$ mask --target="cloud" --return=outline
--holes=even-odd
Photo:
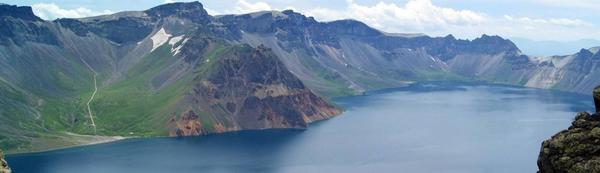
[[[38,3],[32,5],[33,10],[35,14],[41,18],[48,20],[50,20],[58,18],[80,18],[84,17],[93,16],[113,13],[109,10],[99,11],[95,11],[82,7],[77,8],[73,9],[64,9],[53,3]]]
[[[166,0],[162,3],[168,4],[166,3],[174,3],[177,1],[173,0]]]
[[[326,21],[349,18],[358,20],[364,22],[369,25],[387,32],[419,32],[432,33],[430,32],[440,33],[445,32],[449,28],[460,26],[464,26],[468,27],[477,26],[482,24],[489,20],[485,14],[467,10],[460,10],[436,6],[429,0],[410,0],[405,4],[397,4],[393,3],[379,2],[373,5],[362,5],[350,0],[346,0],[346,7],[339,10],[335,10],[319,7],[306,11],[307,14],[314,17],[319,20]]]
[[[503,17],[495,19],[492,23],[488,24],[481,28],[480,27],[481,32],[493,33],[507,37],[518,37],[536,40],[546,40],[569,41],[573,41],[583,39],[588,39],[600,37],[599,27],[589,22],[580,19],[572,18],[543,18],[521,17],[516,17],[509,15],[504,15]]]
[[[588,9],[599,10],[600,8],[600,1],[596,0],[567,0],[569,1],[562,0],[535,0],[533,1],[543,5],[545,5],[559,7],[579,8],[580,9]]]
[[[580,19],[560,18],[556,18],[542,19],[538,18],[520,17],[515,17],[508,15],[504,15],[504,19],[521,24],[530,25],[540,24],[543,25],[552,25],[568,27],[592,26],[592,24],[588,22],[584,21]]]
[[[241,14],[254,12],[261,11],[269,11],[274,10],[268,3],[259,1],[254,3],[249,2],[245,0],[238,0],[236,3],[236,4],[233,9],[234,10],[227,10],[226,13],[233,14]]]
[[[344,7],[336,9],[318,7],[301,11],[310,16],[312,16],[321,21],[327,21],[352,18],[361,21],[373,27],[386,32],[405,33],[423,33],[434,36],[443,36],[448,34],[452,34],[461,38],[473,38],[481,36],[483,34],[500,35],[506,37],[520,37],[538,40],[572,40],[590,38],[596,38],[600,36],[597,32],[600,28],[589,22],[580,19],[568,18],[547,18],[517,17],[509,15],[499,16],[491,16],[481,12],[443,7],[434,4],[429,0],[410,0],[404,4],[380,2],[369,5],[361,5],[351,0],[347,0]]]

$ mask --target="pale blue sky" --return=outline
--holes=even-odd
[[[438,36],[452,34],[460,38],[473,38],[483,34],[499,35],[510,38],[524,38],[536,40],[570,41],[584,39],[600,39],[600,20],[595,12],[600,11],[600,1],[596,0],[325,0],[301,0],[296,1],[284,0],[200,0],[211,14],[245,13],[258,10],[279,10],[291,8],[295,10],[314,17],[322,21],[350,18],[357,19],[383,31],[392,32],[424,33],[429,35]],[[9,4],[33,6],[38,15],[47,19],[53,19],[57,17],[81,17],[128,10],[144,10],[168,2],[172,2],[177,0],[31,0],[3,0]]]

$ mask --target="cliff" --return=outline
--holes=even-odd
[[[571,126],[566,130],[564,130],[555,135],[550,139],[543,142],[538,161],[539,173],[585,173],[600,172],[600,104],[600,88],[596,88],[594,91],[594,96],[597,112],[593,114],[585,112],[578,113]]]
[[[190,109],[184,112],[179,118],[173,117],[169,122],[169,136],[195,136],[208,133],[217,133],[239,129],[293,128],[306,128],[308,123],[329,118],[340,113],[338,109],[330,105],[324,100],[313,93],[297,78],[289,72],[270,49],[262,46],[255,48],[245,45],[239,45],[226,49],[218,57],[203,60],[205,65],[200,65],[200,69],[210,63],[210,69],[198,72],[204,74],[197,77],[193,90],[185,95],[181,105]]]
[[[29,7],[20,7],[0,4],[0,120],[0,147],[11,153],[43,150],[83,143],[76,134],[107,136],[191,136],[230,131],[275,128],[306,128],[308,123],[328,118],[341,112],[310,89],[286,67],[272,50],[263,46],[249,46],[243,43],[227,40],[228,36],[222,34],[222,25],[216,24],[199,2],[184,3],[170,3],[142,11],[134,11],[76,19],[60,19],[53,21],[36,20]],[[30,145],[38,142],[45,145]]]
[[[275,128],[306,128],[307,123],[327,118],[340,112],[319,96],[347,96],[371,90],[403,86],[412,81],[443,80],[482,80],[499,83],[576,91],[588,91],[600,83],[596,79],[600,78],[600,54],[596,51],[584,50],[574,55],[553,57],[547,61],[540,61],[522,54],[511,41],[497,36],[484,35],[474,40],[461,40],[449,35],[445,37],[430,37],[425,35],[395,34],[384,33],[356,20],[321,22],[292,10],[261,12],[238,15],[210,16],[199,2],[165,4],[143,11],[131,11],[85,18],[44,21],[35,16],[31,8],[0,4],[0,120],[0,147],[10,152],[23,152],[53,148],[51,144],[66,145],[63,139],[77,138],[71,134],[114,136],[184,136],[237,130]],[[46,145],[31,145],[39,142]]]

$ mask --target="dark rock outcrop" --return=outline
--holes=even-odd
[[[195,2],[183,3],[180,2],[176,3],[170,3],[155,7],[145,11],[149,15],[157,19],[173,16],[173,17],[184,18],[188,19],[194,22],[205,23],[209,21],[210,17],[207,12],[203,7],[203,6],[200,2],[194,1]]]
[[[587,173],[600,172],[600,113],[590,114],[586,112],[580,112],[576,117],[571,126],[566,130],[564,130],[555,135],[550,139],[543,142],[538,161],[539,173]],[[598,102],[600,91],[597,87],[594,91],[594,98],[596,102],[597,109],[599,109]]]
[[[31,7],[25,6],[18,6],[2,4],[0,2],[0,46],[7,45],[14,43],[20,45],[28,41],[37,42],[54,45],[58,45],[58,39],[48,26],[48,23],[33,14]]]
[[[9,5],[0,3],[0,16],[9,16],[15,18],[31,21],[42,21],[42,19],[36,16],[33,12],[31,7],[27,6],[23,6]]]
[[[600,112],[600,86],[599,86],[595,88],[593,94],[596,110],[596,112]]]
[[[11,173],[11,169],[9,167],[7,163],[4,159],[4,156],[2,151],[0,149],[0,173]]]

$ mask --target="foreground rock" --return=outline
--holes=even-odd
[[[586,112],[582,112],[577,115],[574,122],[572,124],[567,130],[564,130],[555,135],[550,139],[543,142],[538,161],[539,172],[544,173],[564,173],[568,172],[579,173],[585,173],[600,172],[600,113],[590,114]],[[594,97],[596,104],[596,110],[600,108],[598,105],[600,100],[600,91],[597,87],[594,92]]]
[[[9,167],[7,163],[4,159],[4,156],[2,151],[0,149],[0,173],[11,173],[11,169]]]

